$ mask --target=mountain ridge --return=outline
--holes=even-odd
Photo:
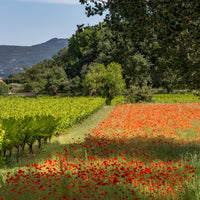
[[[12,73],[17,73],[23,71],[23,66],[30,67],[46,59],[51,59],[53,55],[57,53],[60,50],[65,47],[68,47],[68,39],[59,38],[53,38],[41,44],[37,44],[30,46],[6,45],[0,45],[0,77],[5,78],[6,78]]]

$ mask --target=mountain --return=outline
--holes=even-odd
[[[46,59],[51,59],[53,55],[63,48],[68,46],[68,39],[62,39],[54,38],[46,42],[39,44],[31,46],[18,46],[4,45],[0,45],[0,77],[6,78],[9,74],[13,73],[17,73],[23,71],[23,66],[30,67],[36,64],[41,61],[42,61]]]

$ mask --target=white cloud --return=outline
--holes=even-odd
[[[47,3],[62,4],[80,4],[79,1],[80,0],[18,0],[16,1],[27,2],[36,2]]]

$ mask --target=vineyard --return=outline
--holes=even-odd
[[[49,156],[40,164],[25,165],[26,167],[18,170],[14,173],[8,172],[5,182],[0,190],[0,199],[27,199],[31,197],[33,199],[71,199],[75,200],[84,199],[126,199],[143,200],[150,199],[154,200],[165,199],[196,200],[200,199],[200,154],[200,103],[176,103],[174,104],[127,104],[116,106],[112,112],[86,137],[84,141],[66,144],[63,152],[57,152],[55,157]]]
[[[185,103],[200,102],[200,96],[192,94],[157,94],[153,96],[152,101],[156,103],[177,103],[175,102],[181,103]]]
[[[33,150],[33,144],[37,141],[40,149],[42,141],[46,141],[54,135],[60,134],[75,123],[80,121],[86,118],[101,107],[105,103],[105,99],[100,98],[86,97],[65,98],[57,97],[41,97],[37,99],[33,98],[13,97],[2,97],[0,100],[0,109],[1,107],[0,116],[0,153],[5,158],[7,151],[11,157],[13,148],[17,148],[17,158],[19,155],[19,151],[23,152],[26,144],[28,146],[31,153]]]

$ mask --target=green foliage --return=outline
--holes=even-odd
[[[137,85],[141,87],[144,81],[144,79],[147,83],[151,83],[150,70],[151,65],[153,65],[147,60],[149,59],[144,58],[144,56],[139,53],[137,53],[133,56],[129,56],[127,59],[125,70],[126,75],[126,79],[128,83],[128,85]]]
[[[24,84],[25,80],[24,79],[24,72],[20,72],[16,74],[11,73],[8,77],[9,78],[5,78],[3,79],[6,84],[18,83],[19,84]]]
[[[114,97],[114,98],[111,102],[112,107],[113,106],[122,104],[127,103],[127,101],[125,97],[126,96],[118,96]]]
[[[128,102],[132,103],[147,102],[151,102],[152,97],[153,95],[151,86],[149,86],[145,83],[143,83],[143,84],[140,88],[140,86],[131,85],[129,89],[127,91],[127,96],[126,94]]]
[[[107,98],[106,102],[109,106],[111,103],[111,101],[114,97],[123,93],[125,86],[125,82],[122,76],[122,72],[121,65],[117,63],[110,63],[106,68],[104,64],[95,64],[90,66],[90,72],[86,75],[84,80],[83,81],[83,85],[85,93],[86,94],[97,96],[101,96]]]
[[[122,45],[124,41],[123,41],[122,37],[118,34],[118,32],[113,31],[104,24],[99,23],[99,29],[97,35],[98,39],[97,50],[97,57],[95,60],[95,62],[99,63],[103,63],[106,65],[107,65],[112,62],[116,62],[122,64],[123,54],[124,49]]]
[[[161,87],[157,88],[152,88],[153,95],[154,94],[167,94],[167,90]]]
[[[2,148],[3,141],[5,133],[5,132],[2,128],[2,124],[0,122],[0,151]]]
[[[2,129],[2,125],[0,120],[0,166],[3,165],[4,161],[3,163],[2,151],[2,147],[4,139],[5,133],[6,132]]]
[[[80,2],[86,6],[86,12],[88,16],[95,15],[101,15],[106,12],[105,20],[107,24],[111,29],[120,33],[124,41],[130,40],[132,44],[132,47],[136,48],[142,55],[149,56],[150,60],[154,64],[152,72],[152,79],[161,75],[161,78],[156,78],[157,87],[160,87],[159,82],[162,82],[162,77],[165,77],[165,85],[170,93],[174,87],[177,87],[175,77],[178,76],[178,86],[186,84],[189,89],[198,89],[200,84],[199,75],[200,77],[200,52],[199,45],[200,41],[199,34],[200,27],[199,18],[199,13],[200,1],[176,1],[146,0],[142,1],[130,0],[124,1],[114,0],[110,1],[98,0],[80,0]],[[162,68],[157,61],[158,57],[168,64],[167,69],[163,73],[165,74],[160,74],[160,68]],[[132,49],[130,45],[127,49],[127,52],[131,53]],[[171,78],[169,85],[166,82]],[[146,45],[142,47],[142,45],[145,41]],[[129,75],[129,73],[125,73],[125,75]],[[171,72],[174,75],[171,77]]]
[[[25,75],[26,83],[25,90],[27,90],[36,93],[36,94],[41,93],[47,93],[50,95],[54,95],[64,90],[64,91],[68,90],[70,86],[69,83],[68,79],[64,70],[62,66],[54,65],[53,61],[49,60],[50,61],[44,61],[41,63],[39,63],[31,68],[26,68],[25,71],[26,71]]]
[[[90,66],[90,72],[87,73],[84,80],[83,81],[84,93],[87,95],[99,96],[103,96],[104,94],[104,90],[101,89],[105,87],[106,69],[104,65],[105,64],[94,64]]]
[[[200,97],[196,95],[192,94],[155,94],[152,99],[153,102],[158,103],[173,103],[178,102],[183,103],[196,102],[200,102]]]
[[[124,92],[125,86],[125,82],[122,76],[122,69],[120,64],[111,62],[107,67],[106,80],[105,92],[107,99],[107,104],[110,105],[111,103],[111,101],[115,96],[120,95]]]
[[[176,89],[199,89],[199,70],[200,66],[198,40],[191,40],[191,33],[187,30],[183,29],[183,31],[172,37],[173,32],[165,35],[167,24],[164,24],[165,29],[162,33],[154,27],[159,26],[158,14],[161,14],[161,23],[164,23],[164,12],[168,18],[175,22],[175,21],[169,17],[167,11],[178,14],[179,8],[178,6],[174,12],[174,9],[177,5],[169,3],[169,8],[159,2],[151,1],[144,1],[144,3],[135,1],[129,1],[130,7],[128,7],[129,13],[124,11],[128,8],[123,5],[123,1],[107,1],[105,4],[110,10],[115,11],[119,4],[121,9],[117,10],[118,18],[112,13],[108,13],[107,23],[100,23],[94,26],[89,26],[79,25],[76,31],[69,40],[69,49],[65,48],[58,52],[58,54],[53,56],[51,61],[44,61],[34,66],[30,69],[26,69],[24,75],[26,83],[25,91],[54,95],[58,93],[65,93],[70,96],[83,95],[83,87],[82,83],[85,76],[90,71],[89,66],[95,63],[100,63],[106,66],[112,62],[119,63],[122,68],[123,77],[125,80],[127,89],[131,85],[142,86],[144,81],[152,85],[153,88],[161,88],[166,89],[168,93],[172,93]],[[94,95],[101,93],[92,87],[91,94]],[[96,5],[97,9],[92,11],[97,12],[101,3]],[[151,24],[152,20],[156,20],[157,24]],[[147,12],[147,7],[154,10]],[[140,19],[147,15],[144,21]],[[111,20],[110,16],[114,17],[115,21]],[[157,2],[159,7],[154,7]],[[141,21],[145,24],[143,28]],[[141,4],[139,7],[134,5]],[[185,11],[180,10],[181,14]],[[171,22],[169,21],[169,26],[171,26]],[[111,9],[110,5],[114,6]],[[135,19],[134,24],[132,19]],[[156,11],[158,9],[158,13]]]
[[[3,98],[0,98],[0,105],[1,109],[0,118],[1,123],[0,136],[0,145],[5,156],[8,149],[11,153],[13,148],[17,148],[17,157],[19,156],[20,148],[23,153],[24,146],[27,144],[31,152],[33,151],[32,146],[35,141],[38,141],[40,148],[41,144],[41,141],[45,141],[49,138],[56,134],[59,134],[64,131],[75,123],[80,121],[84,119],[97,110],[105,103],[105,99],[99,98],[90,97],[88,98],[84,97],[74,98],[63,98],[38,97],[38,99],[30,98],[24,98],[7,97]],[[5,133],[4,137],[1,135]],[[6,131],[2,132],[2,129]]]
[[[97,45],[97,30],[94,28],[96,27],[92,28],[89,26],[83,28],[78,27],[78,29],[74,35],[69,39],[69,54],[75,56],[76,56],[80,59],[81,57],[86,56],[86,57],[90,54],[91,57],[93,53],[94,55],[95,53],[95,48]]]
[[[11,93],[23,92],[24,90],[24,84],[16,83],[12,83],[8,84],[9,89]]]
[[[9,90],[8,86],[4,83],[0,82],[0,95],[4,95],[8,94]]]

